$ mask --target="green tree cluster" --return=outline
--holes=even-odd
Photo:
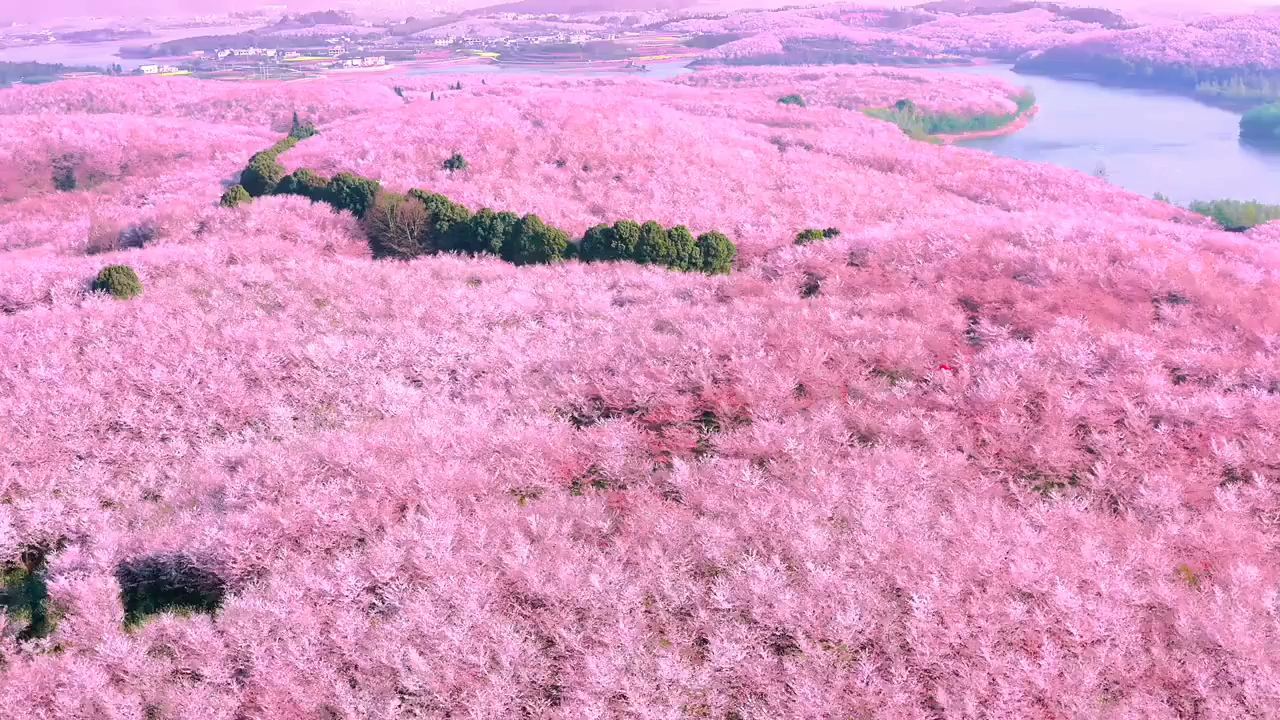
[[[380,192],[363,222],[375,257],[405,259],[441,252],[455,252],[473,255],[493,255],[517,265],[551,264],[577,257],[585,262],[624,261],[657,265],[677,270],[722,274],[730,272],[737,255],[736,245],[724,234],[710,231],[695,238],[686,227],[665,228],[655,222],[640,224],[626,220],[590,228],[579,242],[574,242],[568,233],[547,223],[535,214],[524,215],[484,208],[474,212],[440,195],[414,189],[405,194]]]
[[[801,107],[806,107],[806,101],[800,94],[789,94],[778,99],[778,104]]]
[[[1267,144],[1280,144],[1280,103],[1273,103],[1251,109],[1242,116],[1239,125],[1239,135],[1241,140]]]
[[[319,133],[313,122],[301,120],[296,110],[293,114],[291,128],[288,137],[292,138],[299,141],[315,136]]]
[[[279,161],[279,155],[295,147],[299,141],[316,135],[318,132],[310,121],[303,121],[294,113],[290,134],[269,148],[252,156],[246,168],[241,172],[238,185],[244,188],[251,198],[261,197],[275,193],[279,184],[284,180],[287,174],[285,167]]]
[[[642,264],[653,264],[684,271],[698,271],[710,274],[722,274],[730,272],[737,255],[737,247],[722,233],[710,232],[694,237],[686,227],[680,226],[668,229],[653,221],[642,224],[623,219],[611,225],[599,225],[589,229],[581,240],[579,256],[585,262],[614,261],[630,261]]]
[[[684,226],[666,228],[653,221],[640,224],[628,220],[592,228],[576,243],[566,231],[550,225],[534,214],[524,215],[484,208],[474,212],[442,195],[413,188],[404,194],[385,191],[379,181],[344,171],[328,179],[305,167],[287,175],[277,157],[300,140],[292,134],[268,150],[256,154],[241,176],[241,183],[230,188],[222,197],[222,206],[234,207],[267,194],[299,195],[350,212],[362,221],[374,257],[405,259],[441,252],[495,255],[517,265],[550,264],[577,257],[585,261],[628,261],[680,270],[720,274],[731,272],[737,253],[736,245],[724,234],[712,231],[696,237]],[[444,163],[448,170],[466,169],[467,162],[457,153]]]
[[[1259,225],[1280,219],[1280,205],[1270,205],[1253,201],[1218,200],[1209,202],[1201,201],[1192,202],[1189,206],[1190,210],[1212,218],[1224,229],[1235,231],[1243,231]]]

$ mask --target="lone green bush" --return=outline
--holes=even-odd
[[[221,197],[220,204],[222,207],[233,208],[252,201],[252,197],[246,189],[241,184],[237,184],[230,187]]]
[[[789,94],[778,99],[778,104],[801,107],[806,107],[806,102],[802,96],[798,94]]]
[[[469,166],[468,162],[461,154],[455,153],[441,164],[443,168],[452,172],[466,170]]]
[[[137,274],[131,267],[124,265],[113,265],[105,268],[98,274],[93,284],[93,290],[108,293],[118,299],[127,300],[142,293],[142,284]]]

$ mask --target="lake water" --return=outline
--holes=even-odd
[[[135,58],[120,58],[119,51],[122,46],[142,46],[189,37],[232,34],[251,29],[253,25],[225,25],[193,28],[172,28],[154,32],[151,37],[88,43],[70,43],[56,42],[14,47],[0,47],[0,61],[25,62],[36,62],[74,66],[87,66],[108,67],[113,64],[118,64],[128,70],[161,61],[157,59]]]
[[[1243,145],[1238,140],[1239,113],[1212,107],[1189,98],[1148,91],[1105,87],[1091,83],[1015,74],[1005,65],[947,68],[942,71],[995,76],[1034,91],[1040,110],[1027,127],[1008,136],[971,141],[962,145],[1020,159],[1051,163],[1090,173],[1102,167],[1109,181],[1146,196],[1161,192],[1177,203],[1224,198],[1280,203],[1280,153]]]

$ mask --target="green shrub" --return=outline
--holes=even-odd
[[[585,262],[628,260],[634,256],[635,245],[628,246],[623,243],[621,237],[614,226],[602,224],[591,228],[585,233],[580,245],[580,257]]]
[[[93,290],[108,293],[118,299],[130,299],[142,293],[142,284],[137,274],[131,267],[123,265],[113,265],[105,268],[98,274],[93,284]]]
[[[225,582],[215,573],[201,567],[190,557],[180,554],[149,556],[123,562],[117,566],[115,574],[121,589],[121,597],[125,611],[126,626],[136,625],[150,615],[168,611],[214,613],[222,604],[226,589]]]
[[[469,222],[473,214],[466,207],[452,201],[444,196],[415,189],[409,191],[408,195],[422,203],[430,215],[431,229],[436,247],[439,251],[468,251]]]
[[[799,233],[795,239],[795,244],[800,245],[806,245],[811,243],[834,238],[841,234],[840,230],[834,227],[823,229],[806,229]]]
[[[544,223],[537,215],[530,214],[521,218],[514,228],[509,241],[502,245],[502,257],[515,265],[544,264],[562,261],[566,256],[570,243],[567,233]]]
[[[239,184],[248,192],[251,197],[261,197],[273,193],[280,182],[286,174],[284,166],[279,163],[276,153],[269,151],[254,154],[244,172],[242,171]]]
[[[1242,140],[1264,143],[1280,143],[1280,103],[1273,103],[1251,109],[1242,116],[1239,125],[1239,135]]]
[[[452,156],[443,162],[442,167],[450,172],[466,170],[469,166],[468,162],[461,154],[455,153]]]
[[[329,180],[315,172],[305,168],[300,168],[282,179],[274,190],[275,194],[282,194],[303,196],[317,202],[325,200],[325,195]]]
[[[299,141],[297,137],[287,136],[274,144],[267,152],[272,155],[277,156],[295,147]]]
[[[616,221],[613,227],[617,247],[627,249],[626,259],[634,261],[636,257],[637,249],[639,245],[642,232],[642,227],[639,223],[629,220]]]
[[[668,241],[672,249],[672,261],[669,267],[684,271],[701,271],[702,265],[702,258],[701,249],[691,232],[684,226],[678,226],[668,230]]]
[[[349,211],[358,218],[363,219],[366,213],[373,205],[382,187],[378,181],[356,175],[352,173],[343,172],[335,175],[326,186],[321,198],[336,209]]]
[[[318,135],[318,131],[315,126],[311,121],[301,121],[297,112],[294,111],[289,137],[299,141]]]
[[[487,208],[483,208],[472,216],[468,224],[462,243],[464,251],[475,254],[487,254],[502,255],[504,247],[513,236],[520,218],[511,212],[497,212]]]
[[[658,222],[648,221],[641,226],[635,253],[635,261],[644,264],[668,266],[674,266],[676,259],[676,251],[666,230]]]
[[[801,107],[806,107],[806,102],[802,96],[798,94],[789,94],[778,99],[778,104]]]
[[[821,230],[811,229],[806,229],[799,233],[795,239],[795,244],[800,245],[805,245],[826,239]]]
[[[702,264],[701,271],[708,274],[727,274],[731,272],[737,255],[736,245],[724,234],[717,232],[708,232],[699,236],[697,240],[700,251]]]
[[[242,185],[237,184],[230,187],[221,197],[220,204],[222,207],[233,208],[252,201],[252,197]]]

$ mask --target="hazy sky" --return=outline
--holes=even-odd
[[[167,16],[239,11],[267,5],[286,5],[290,11],[300,11],[367,6],[380,11],[407,15],[432,10],[462,10],[499,4],[508,0],[293,0],[286,2],[263,0],[0,0],[0,20],[27,22],[44,22],[67,17],[102,16],[126,17]],[[1238,8],[1280,5],[1280,0],[1058,0],[1070,5],[1100,6],[1133,11],[1221,11]],[[601,8],[635,8],[712,6],[718,9],[737,6],[757,8],[774,6],[826,4],[830,2],[847,0],[598,0]],[[909,0],[869,0],[858,4],[902,5],[914,3]]]

